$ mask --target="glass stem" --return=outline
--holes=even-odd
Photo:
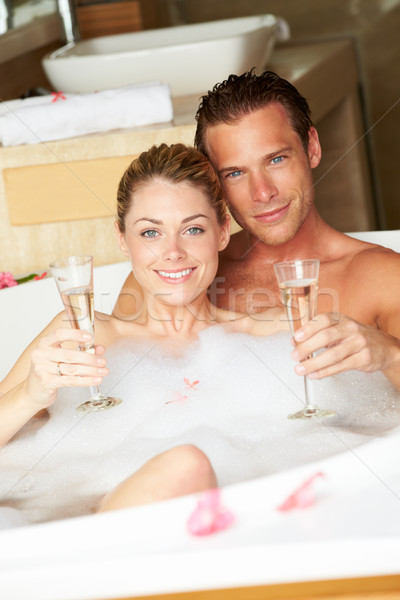
[[[311,383],[308,377],[304,376],[304,381],[305,399],[305,403],[306,407],[310,407],[310,408],[314,406],[314,401],[313,388]]]
[[[100,391],[100,389],[98,385],[94,386],[90,386],[90,391],[92,399],[93,398],[97,398],[101,396],[102,395]]]
[[[313,408],[315,407],[314,400],[314,391],[312,383],[307,376],[304,376],[304,382],[305,400],[305,404],[306,408]],[[311,358],[315,355],[312,353],[306,358]]]

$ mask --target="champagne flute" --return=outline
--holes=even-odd
[[[319,267],[319,260],[294,260],[274,264],[274,269],[280,290],[282,301],[290,324],[292,335],[304,324],[316,316]],[[305,403],[305,408],[287,417],[291,419],[308,419],[313,417],[324,418],[333,416],[337,413],[333,411],[320,409],[312,402],[313,395],[313,391],[311,383],[308,378],[304,375]]]
[[[93,285],[93,256],[70,256],[55,261],[49,264],[52,275],[55,280],[70,323],[73,328],[84,330],[94,334],[94,308]],[[121,403],[120,399],[103,395],[100,391],[99,386],[90,386],[91,399],[78,406],[76,410],[83,412],[96,412],[110,408]],[[80,350],[94,354],[94,343],[80,345]]]

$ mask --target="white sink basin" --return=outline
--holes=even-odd
[[[261,15],[249,17],[231,19],[101,37],[70,43],[46,55],[42,62],[46,73],[55,90],[73,93],[85,93],[159,79],[169,84],[172,96],[188,95],[206,91],[216,83],[225,79],[232,73],[239,74],[254,67],[258,73],[263,70],[267,63],[275,41],[289,38],[289,30],[286,22],[272,15]]]

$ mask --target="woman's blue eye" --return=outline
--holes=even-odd
[[[282,162],[283,160],[283,156],[276,156],[278,157],[274,157],[271,161],[272,164],[278,164]]]
[[[145,231],[141,234],[143,237],[150,238],[154,238],[158,236],[158,232],[156,230],[152,229],[151,230],[147,230]]]
[[[196,235],[203,232],[204,230],[201,228],[196,226],[192,226],[186,231],[191,235]]]

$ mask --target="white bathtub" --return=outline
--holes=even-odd
[[[400,453],[400,430],[396,429],[386,436],[330,458],[271,476],[223,488],[223,502],[236,515],[236,524],[225,531],[205,538],[194,538],[187,533],[186,522],[196,503],[196,497],[190,496],[162,503],[116,512],[0,531],[0,597],[9,600],[61,600],[108,599],[227,588],[241,588],[322,580],[394,576],[391,581],[400,587],[400,471],[398,464]],[[48,279],[0,291],[0,310],[2,317],[1,363],[3,368],[17,356],[14,337],[22,337],[26,344],[38,330],[61,306],[53,281]],[[128,262],[95,269],[95,289],[97,308],[110,312],[121,284],[129,270]],[[316,504],[310,508],[281,513],[275,509],[301,482],[319,471],[326,476],[318,480]],[[353,233],[355,237],[379,243],[400,251],[400,231]],[[379,589],[379,578],[371,582],[371,589]],[[239,597],[248,600],[250,592],[245,589]],[[34,313],[42,323],[32,324]],[[354,582],[347,591],[357,592]],[[346,583],[342,583],[341,591],[346,591]]]
[[[46,55],[43,60],[43,67],[54,88],[63,92],[82,93],[113,88],[146,81],[159,80],[170,84],[172,96],[179,96],[205,92],[216,83],[225,79],[232,73],[239,74],[254,67],[260,72],[267,63],[276,39],[288,39],[288,26],[284,21],[272,15],[262,15],[195,24],[101,37],[68,44]]]

